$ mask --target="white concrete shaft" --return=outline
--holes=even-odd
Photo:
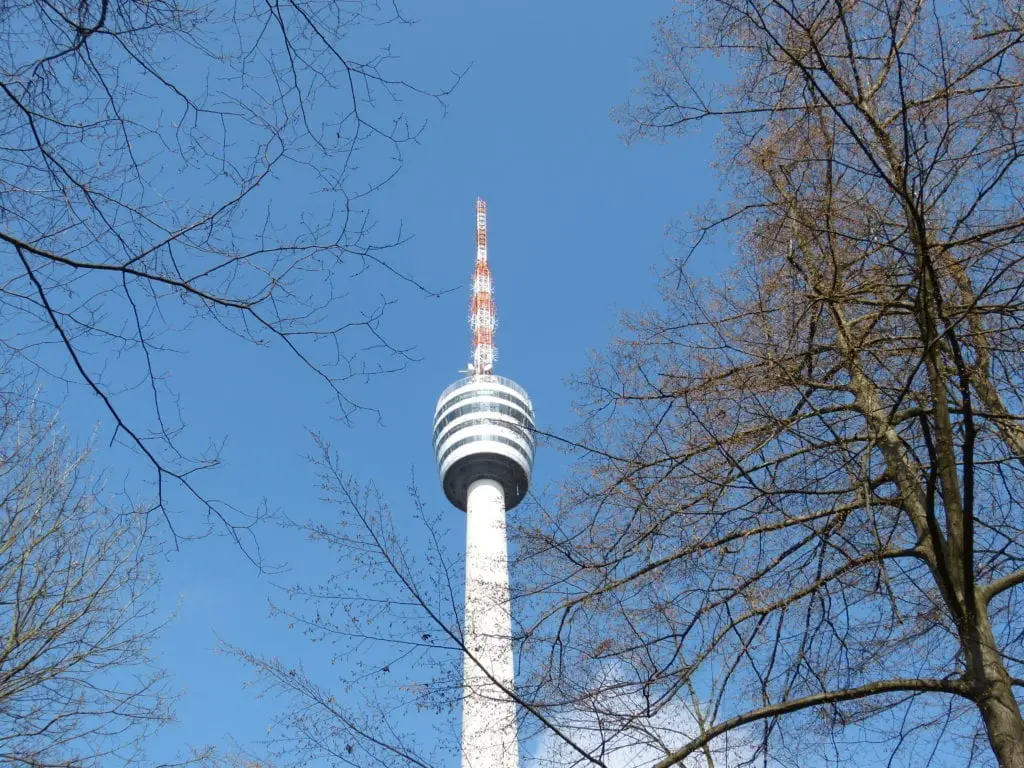
[[[515,768],[519,766],[515,703],[502,689],[512,690],[514,680],[504,494],[501,484],[493,480],[484,479],[473,482],[468,489],[465,618],[465,635],[468,652],[464,657],[464,693],[462,715],[462,768]]]

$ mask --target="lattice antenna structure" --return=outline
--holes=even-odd
[[[477,197],[476,206],[476,234],[477,250],[469,317],[469,323],[472,335],[472,370],[474,374],[490,374],[497,359],[497,351],[494,342],[494,337],[497,321],[491,276],[487,258],[487,212],[486,201]]]

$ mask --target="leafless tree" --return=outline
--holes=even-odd
[[[293,524],[320,547],[325,562],[331,563],[321,583],[289,587],[275,602],[272,614],[321,649],[314,662],[257,653],[249,647],[225,646],[254,674],[256,688],[279,704],[278,716],[269,731],[266,750],[279,766],[303,766],[317,760],[340,766],[382,765],[424,768],[445,764],[458,750],[457,721],[461,696],[461,653],[464,646],[457,613],[462,601],[461,563],[445,550],[447,515],[428,512],[413,489],[409,504],[393,509],[376,488],[348,475],[326,441],[318,439],[318,452],[313,458],[319,472],[323,499],[331,515]]]
[[[388,339],[380,320],[402,284],[427,290],[388,259],[386,247],[403,239],[396,220],[393,234],[374,232],[368,205],[371,195],[399,169],[403,144],[419,137],[425,107],[442,98],[399,79],[390,50],[390,32],[408,23],[394,3],[385,0],[332,3],[231,0],[194,4],[172,0],[3,0],[0,13],[0,248],[6,255],[0,275],[0,344],[24,367],[92,390],[111,420],[114,436],[140,453],[157,473],[156,503],[166,514],[172,496],[198,501],[211,519],[244,526],[228,506],[209,500],[195,484],[195,472],[217,463],[216,452],[194,456],[180,441],[185,424],[166,374],[182,329],[193,327],[209,338],[221,332],[286,349],[335,397],[342,417],[360,408],[346,382],[399,368],[410,359],[409,349]]]
[[[626,334],[579,383],[585,418],[575,441],[582,466],[559,499],[519,519],[520,573],[530,575],[531,624],[524,629],[525,662],[536,700],[556,711],[598,713],[605,734],[622,734],[659,750],[658,767],[705,764],[710,750],[724,760],[778,764],[930,764],[938,755],[972,764],[1024,767],[1024,723],[1015,687],[1024,685],[1020,585],[1024,578],[1024,379],[1024,222],[1022,196],[1024,22],[1017,4],[821,0],[688,0],[661,26],[659,54],[638,104],[626,113],[634,136],[669,137],[703,122],[719,127],[729,205],[700,219],[689,245],[699,250],[719,231],[735,255],[735,268],[713,280],[694,277],[684,256],[663,276],[663,308],[630,319]],[[703,727],[667,735],[648,724],[672,706],[694,712],[694,691]]]
[[[86,454],[73,452],[67,435],[32,406],[19,412],[24,401],[5,399],[0,412],[0,717],[0,759],[6,765],[34,768],[57,766],[141,765],[143,738],[168,718],[170,698],[161,676],[146,655],[156,627],[150,597],[154,584],[145,541],[145,514],[109,507],[103,500],[103,490],[90,476]]]
[[[320,584],[292,586],[274,605],[271,613],[323,650],[307,663],[225,644],[225,648],[253,672],[255,688],[280,706],[265,747],[277,765],[299,767],[318,760],[336,766],[394,766],[428,768],[451,764],[460,753],[459,719],[464,691],[463,665],[481,663],[466,642],[461,619],[464,587],[463,557],[448,548],[451,527],[465,521],[446,505],[436,510],[424,504],[413,481],[406,504],[392,506],[372,484],[362,483],[345,472],[327,443],[320,438],[314,460],[319,470],[323,499],[333,514],[295,525],[334,559]],[[576,756],[588,755],[587,745],[521,692],[506,690],[522,707],[524,739],[545,733]]]

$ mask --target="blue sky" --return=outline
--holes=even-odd
[[[625,146],[609,113],[640,83],[639,65],[651,48],[652,23],[671,9],[670,1],[473,4],[467,0],[439,0],[410,9],[420,23],[393,31],[397,67],[429,84],[444,83],[450,72],[470,67],[442,113],[435,109],[419,144],[406,147],[404,169],[372,202],[382,232],[401,229],[411,239],[388,255],[394,264],[431,287],[457,289],[436,299],[394,283],[360,282],[358,290],[376,289],[398,300],[385,321],[390,336],[414,348],[418,360],[401,373],[354,386],[353,395],[380,408],[381,419],[362,417],[343,425],[323,383],[278,347],[257,348],[206,330],[190,332],[177,341],[189,352],[172,360],[171,376],[193,439],[224,440],[223,465],[204,480],[210,494],[245,510],[263,502],[296,518],[326,518],[332,511],[317,501],[313,470],[303,457],[311,451],[310,430],[328,435],[350,472],[373,483],[399,502],[414,474],[429,506],[444,505],[431,456],[430,424],[437,395],[468,361],[467,284],[473,261],[474,200],[479,194],[489,202],[491,260],[499,315],[497,372],[515,378],[531,392],[541,428],[560,433],[574,422],[566,379],[586,367],[589,351],[601,347],[614,333],[619,313],[656,302],[654,272],[677,247],[665,230],[717,191],[711,136],[699,134],[672,143]],[[154,756],[169,758],[187,745],[239,743],[251,746],[263,736],[275,709],[243,685],[250,675],[235,660],[214,652],[219,639],[271,655],[316,665],[321,651],[266,615],[276,585],[315,575],[334,565],[297,537],[265,525],[257,535],[265,558],[285,572],[260,576],[223,535],[187,543],[161,560],[164,612],[175,614],[156,650],[175,687],[183,691],[176,725],[167,729],[154,745]],[[106,443],[110,430],[94,403],[72,393],[75,422],[97,425],[97,443]],[[533,483],[540,490],[566,470],[565,457],[541,448]],[[706,251],[698,268],[715,270],[715,251]],[[129,461],[123,471],[136,478],[146,469]],[[287,196],[288,177],[278,180],[273,194]],[[458,546],[461,520],[455,520],[453,546]]]

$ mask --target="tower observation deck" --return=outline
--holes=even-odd
[[[437,405],[434,422],[434,447],[444,491],[449,501],[461,510],[466,510],[469,487],[475,479],[485,477],[499,482],[503,488],[505,509],[514,508],[524,497],[528,488],[534,453],[534,417],[532,404],[526,392],[509,378],[489,374],[476,374],[455,382],[442,393]]]
[[[486,204],[477,199],[477,257],[470,311],[470,327],[473,334],[473,361],[469,367],[469,375],[444,389],[438,401],[434,416],[433,443],[442,486],[450,503],[467,513],[462,732],[462,768],[519,768],[515,702],[511,696],[514,680],[505,513],[520,503],[528,490],[535,449],[533,406],[525,390],[510,379],[492,374],[496,353],[494,338],[496,318],[487,254]]]

